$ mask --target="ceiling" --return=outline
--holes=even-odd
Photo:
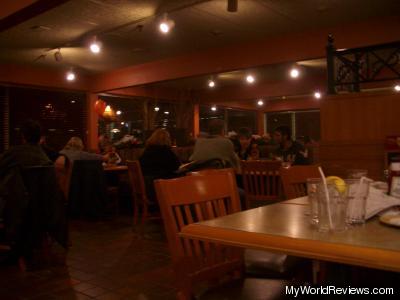
[[[399,11],[400,1],[396,0],[266,0],[239,0],[238,12],[227,12],[227,0],[202,1],[188,0],[71,0],[0,33],[0,63],[11,63],[54,68],[65,68],[73,66],[82,72],[97,73],[196,51],[259,40],[274,36],[334,25],[365,20],[371,18],[393,15]],[[165,12],[175,23],[175,27],[169,35],[162,35],[157,29],[159,21]],[[103,45],[103,51],[96,56],[88,50],[88,43],[96,35]],[[187,79],[188,85],[195,86],[204,85],[205,77]],[[218,75],[228,77],[225,84],[229,86],[231,78],[243,76],[239,71]],[[262,70],[257,70],[266,77],[279,73],[274,71],[277,66],[271,66],[269,74]],[[62,60],[56,61],[53,54],[61,48]],[[169,82],[165,85],[173,86],[174,82]]]

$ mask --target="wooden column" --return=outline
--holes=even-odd
[[[199,104],[194,104],[193,109],[193,138],[195,138],[199,135],[200,131],[200,126],[199,121],[200,123],[199,110]]]
[[[87,135],[86,138],[86,148],[89,150],[97,150],[98,148],[98,116],[94,109],[95,103],[98,99],[98,95],[94,93],[87,93],[87,98],[86,96],[87,103],[86,107],[87,111],[86,130]]]
[[[257,113],[257,134],[263,136],[261,135],[265,134],[265,114],[262,110],[258,110]]]

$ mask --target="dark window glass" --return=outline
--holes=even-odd
[[[233,131],[237,132],[239,128],[245,127],[249,128],[252,132],[252,133],[256,133],[257,132],[256,123],[257,125],[256,112],[252,111],[239,110],[227,109],[227,117],[228,115],[227,121],[227,125],[228,131]]]
[[[201,106],[199,107],[200,127],[200,132],[204,133],[208,132],[208,126],[209,122],[213,119],[219,119],[224,120],[225,118],[225,109],[217,107],[216,111],[211,110],[211,106]]]
[[[10,129],[10,145],[21,144],[20,128],[24,121],[28,119],[32,119],[38,121],[41,125],[48,144],[51,148],[59,150],[64,146],[70,137],[75,136],[81,137],[84,141],[86,138],[86,95],[82,93],[53,91],[27,88],[9,88]]]
[[[296,137],[299,138],[303,137],[307,140],[310,139],[316,141],[320,140],[320,111],[305,111],[303,112],[295,112],[296,133]]]
[[[267,113],[267,132],[272,135],[272,134],[277,127],[282,126],[287,126],[293,130],[292,125],[292,113],[290,112],[279,112],[277,113],[273,112],[271,113]]]

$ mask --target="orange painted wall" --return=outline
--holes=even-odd
[[[37,68],[15,65],[0,65],[0,83],[6,84],[41,87],[53,88],[69,90],[88,91],[89,89],[89,85],[90,77],[77,73],[77,79],[73,82],[66,81],[65,76],[66,75],[65,71],[46,69],[48,68]]]

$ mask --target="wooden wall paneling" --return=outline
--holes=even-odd
[[[321,105],[321,134],[320,157],[321,163],[328,175],[332,175],[345,176],[346,170],[353,168],[363,168],[368,169],[370,177],[379,180],[383,180],[384,160],[384,140],[387,135],[395,135],[400,134],[400,94],[391,92],[381,92],[379,93],[365,93],[330,96],[324,99]]]

